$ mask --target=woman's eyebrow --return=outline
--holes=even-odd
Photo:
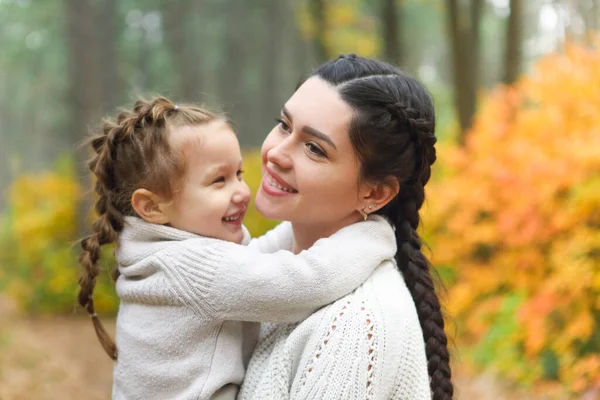
[[[334,142],[329,136],[322,132],[309,126],[305,126],[301,129],[304,133],[322,140],[326,142],[336,150],[338,150]],[[283,105],[281,113],[291,122],[293,122],[290,111]]]

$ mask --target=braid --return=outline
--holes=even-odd
[[[390,218],[395,224],[395,231],[398,248],[396,260],[415,303],[424,338],[433,400],[445,400],[452,399],[454,390],[451,380],[450,357],[447,345],[448,341],[444,329],[444,320],[439,299],[436,294],[434,282],[430,272],[430,263],[421,250],[422,243],[417,231],[419,223],[419,211],[425,199],[424,187],[431,176],[431,164],[435,163],[436,155],[434,145],[436,141],[433,131],[432,123],[422,118],[417,110],[395,103],[388,107],[388,111],[400,122],[401,128],[410,133],[412,141],[408,144],[414,155],[414,174],[402,184],[398,195],[387,207],[387,212]]]
[[[103,133],[90,139],[90,143],[97,155],[88,162],[89,169],[93,172],[97,179],[95,186],[95,191],[99,197],[96,202],[95,208],[98,218],[92,225],[93,233],[82,240],[81,244],[83,251],[78,259],[82,267],[83,272],[79,280],[80,290],[78,296],[78,302],[88,313],[91,317],[96,334],[105,351],[113,360],[117,360],[117,347],[106,331],[95,311],[93,299],[93,293],[99,271],[98,261],[100,257],[101,246],[117,241],[118,233],[123,229],[124,217],[113,205],[111,199],[111,192],[116,188],[113,170],[113,156],[117,137],[123,130],[119,127],[111,127],[106,124]]]
[[[394,66],[379,60],[348,55],[326,63],[318,67],[313,74],[336,88],[342,99],[353,109],[354,113],[349,129],[350,140],[361,165],[360,180],[398,187],[399,191],[395,197],[376,212],[388,218],[394,226],[398,250],[396,256],[397,264],[414,301],[424,338],[432,398],[436,400],[449,400],[454,396],[443,316],[430,271],[430,263],[421,251],[422,244],[417,231],[419,223],[419,211],[425,199],[424,188],[431,175],[431,165],[436,161],[435,112],[432,98],[423,85]]]
[[[104,122],[101,132],[91,137],[87,142],[96,155],[88,162],[88,169],[94,174],[96,181],[94,188],[98,198],[95,204],[95,210],[98,217],[92,225],[92,233],[81,240],[82,252],[79,258],[82,269],[79,284],[78,302],[92,318],[96,333],[104,349],[114,361],[118,357],[115,343],[106,332],[96,314],[92,296],[100,270],[98,263],[101,253],[101,246],[117,241],[125,223],[125,216],[136,216],[131,203],[132,194],[139,188],[144,188],[168,198],[174,193],[173,185],[184,176],[185,163],[179,155],[170,148],[168,137],[167,126],[188,126],[205,124],[223,117],[203,109],[190,106],[177,106],[164,97],[158,97],[151,101],[137,100],[131,110],[125,110],[118,114],[115,121],[108,120]],[[116,266],[111,274],[115,281],[120,274]]]
[[[415,303],[424,338],[428,363],[428,370],[433,400],[441,400],[452,399],[453,393],[453,387],[451,382],[450,357],[447,345],[447,339],[444,329],[444,321],[439,300],[436,294],[433,280],[429,270],[430,264],[421,250],[422,244],[417,232],[419,218],[418,211],[423,201],[422,186],[411,191],[403,187],[400,193],[410,193],[398,196],[397,205],[399,212],[396,221],[396,238],[398,245],[396,260]]]

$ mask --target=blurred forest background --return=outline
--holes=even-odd
[[[434,95],[438,117],[439,157],[428,189],[422,234],[433,251],[429,254],[448,290],[446,300],[454,346],[459,398],[503,399],[600,399],[600,47],[600,0],[44,0],[0,0],[0,343],[0,399],[108,398],[112,370],[94,335],[89,319],[82,319],[74,301],[78,270],[75,240],[89,225],[90,181],[83,163],[89,154],[78,146],[104,116],[132,103],[140,95],[162,94],[178,102],[195,102],[226,111],[233,121],[246,155],[249,185],[255,189],[260,179],[260,163],[256,152],[300,78],[321,62],[347,52],[389,60],[420,79]],[[107,272],[99,278],[97,306],[109,326],[118,304]],[[245,222],[255,236],[274,224],[251,211]]]

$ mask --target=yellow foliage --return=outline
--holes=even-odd
[[[244,179],[250,188],[252,195],[252,199],[249,206],[244,220],[244,224],[248,229],[253,237],[259,236],[276,226],[279,222],[266,219],[257,211],[254,205],[254,196],[260,186],[262,178],[262,163],[259,150],[249,150],[244,152]]]
[[[344,53],[355,53],[367,57],[377,57],[381,50],[381,44],[377,30],[376,18],[369,15],[361,9],[364,5],[360,0],[326,0],[325,5],[325,43],[332,56]],[[315,22],[310,12],[308,2],[304,2],[298,13],[299,24],[301,32],[306,39],[314,39],[317,33]]]
[[[77,259],[79,250],[77,244],[77,214],[82,191],[73,172],[70,160],[66,160],[66,165],[56,170],[35,175],[23,174],[14,181],[9,190],[8,211],[0,217],[0,289],[13,298],[21,309],[33,314],[69,314],[80,308],[75,299],[78,288],[77,281],[80,269]],[[109,273],[114,266],[111,247],[106,245],[100,261],[102,272],[99,276],[94,294],[96,310],[100,313],[114,313],[119,305]],[[245,154],[245,178],[254,194],[258,188],[262,177],[260,154],[254,150]],[[276,225],[277,221],[270,221],[261,216],[251,204],[244,222],[253,235],[258,236]]]
[[[553,380],[559,380],[570,390],[577,392],[600,385],[600,277],[600,50],[569,44],[563,53],[550,55],[539,61],[533,73],[523,78],[513,87],[498,87],[485,100],[464,148],[442,145],[440,149],[439,176],[428,188],[424,235],[434,250],[433,263],[451,269],[448,303],[458,329],[458,341],[474,349],[473,360],[521,382],[546,387]],[[515,301],[513,313],[497,305],[510,298]]]

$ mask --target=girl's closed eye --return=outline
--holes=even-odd
[[[224,176],[220,176],[216,178],[212,183],[213,184],[218,184],[225,183],[225,178]]]

